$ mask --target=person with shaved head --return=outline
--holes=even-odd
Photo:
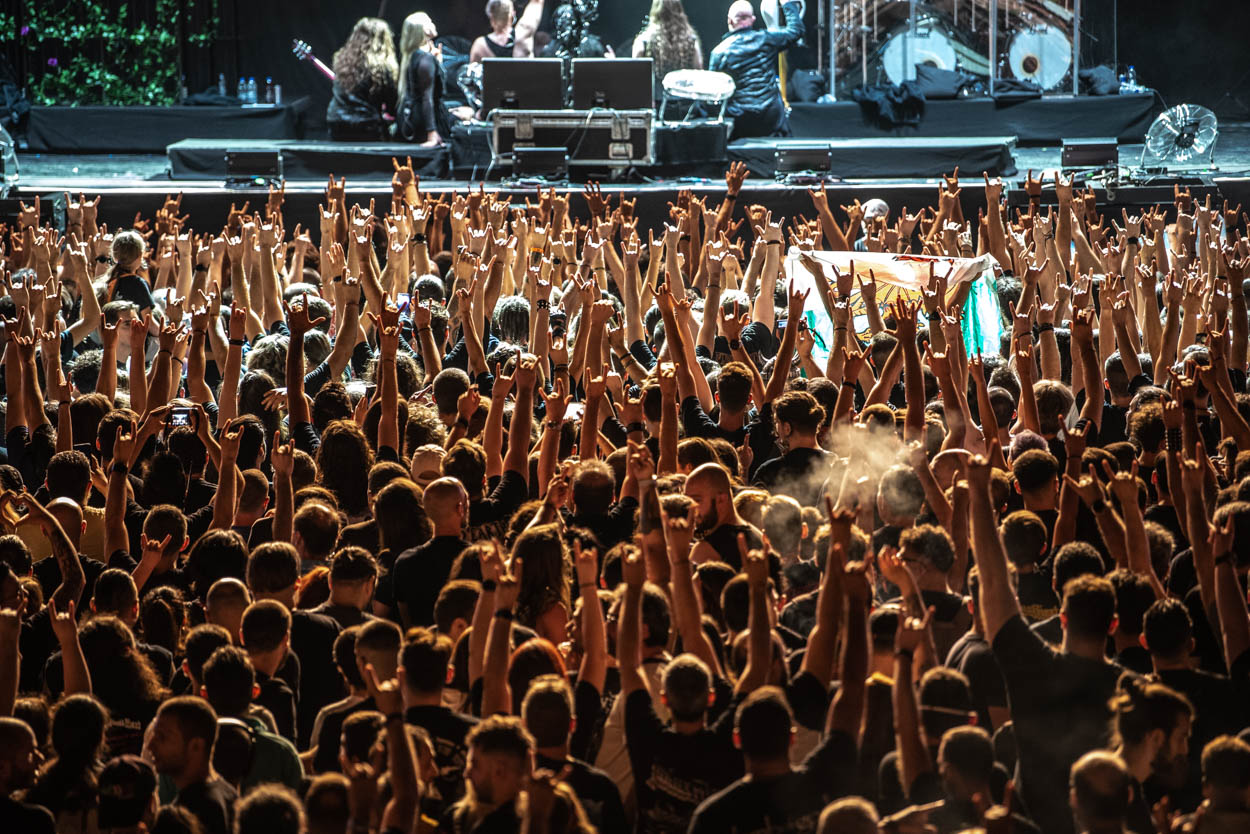
[[[398,604],[400,617],[405,627],[434,625],[434,607],[441,589],[448,579],[453,562],[470,543],[463,538],[463,530],[468,517],[470,498],[463,484],[455,477],[441,477],[431,482],[424,491],[423,500],[425,509],[434,526],[434,536],[428,541],[404,551],[397,557],[393,571],[395,600]],[[480,575],[468,578],[480,579]]]
[[[748,549],[761,548],[763,540],[760,531],[742,518],[734,507],[732,488],[729,472],[720,463],[705,463],[691,472],[684,485],[685,495],[696,502],[691,511],[691,521],[702,540],[693,549],[691,556],[693,562],[722,561],[740,570],[742,561],[738,540],[739,535],[743,536]]]
[[[799,42],[804,32],[801,3],[791,0],[783,3],[784,28],[754,29],[756,18],[752,4],[747,0],[736,0],[728,10],[728,32],[711,53],[708,69],[730,75],[735,83],[735,90],[726,110],[735,119],[731,138],[789,135],[789,125],[778,81],[778,55]]]

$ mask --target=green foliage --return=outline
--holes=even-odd
[[[23,0],[25,28],[19,36],[33,56],[29,86],[34,103],[51,105],[168,105],[177,102],[180,84],[178,72],[179,36],[184,37],[188,46],[200,48],[212,45],[219,23],[218,0],[156,0],[150,19],[141,19],[124,3],[117,4],[98,0]],[[205,20],[198,30],[180,32],[179,20]],[[14,31],[13,19],[0,13],[0,31]]]

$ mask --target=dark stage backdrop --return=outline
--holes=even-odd
[[[457,36],[469,40],[487,31],[483,0],[362,0],[220,0],[221,30],[215,45],[204,51],[208,59],[186,65],[189,90],[195,92],[215,85],[218,73],[225,72],[232,93],[239,75],[253,75],[262,83],[267,75],[282,86],[287,99],[307,94],[313,100],[309,117],[312,138],[319,136],[331,85],[310,64],[298,62],[289,51],[292,38],[304,39],[327,64],[361,14],[381,14],[398,34],[404,16],[421,9],[433,16],[442,36]],[[1120,65],[1135,64],[1142,83],[1158,88],[1169,105],[1187,101],[1212,106],[1222,118],[1249,118],[1250,110],[1250,50],[1244,49],[1244,34],[1250,27],[1250,3],[1227,0],[1193,0],[1180,4],[1170,0],[1086,0],[1086,28],[1098,41],[1090,46],[1106,61],[1117,46]],[[596,33],[618,50],[627,51],[646,16],[651,0],[601,0]],[[724,33],[728,0],[686,0],[687,11],[702,39],[705,56]],[[811,44],[804,62],[803,50],[793,56],[792,66],[814,65],[816,0],[809,0],[807,16]],[[20,73],[25,64],[17,40],[0,37],[0,46]],[[559,0],[547,0],[547,19]]]

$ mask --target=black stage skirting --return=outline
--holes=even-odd
[[[1012,176],[1016,171],[1011,151],[1013,137],[997,137],[972,138],[883,138],[817,141],[812,139],[749,139],[736,141],[729,146],[729,159],[745,162],[752,177],[772,178],[776,173],[775,155],[779,147],[808,148],[828,144],[832,151],[832,175],[845,179],[892,179],[937,177],[958,167],[964,176],[975,176],[984,171],[993,176]]]
[[[448,160],[448,147],[427,148],[405,143],[357,143],[318,141],[277,141],[232,139],[186,139],[171,145],[165,150],[170,163],[171,175],[176,179],[226,179],[226,151],[281,152],[284,177],[290,179],[324,179],[331,173],[339,176],[388,175],[393,172],[392,159],[410,157],[418,174],[426,178],[438,178],[446,175]]]
[[[29,150],[35,152],[78,153],[164,153],[168,146],[188,137],[246,139],[298,139],[302,134],[302,115],[310,100],[303,97],[272,107],[211,106],[125,107],[91,106],[31,107],[28,132]]]
[[[1118,137],[1121,142],[1134,143],[1141,142],[1155,112],[1154,93],[1110,96],[1053,96],[1014,102],[1000,102],[987,98],[926,101],[920,125],[913,127],[883,127],[864,120],[859,104],[853,101],[841,101],[829,104],[795,103],[789,119],[792,133],[795,138],[958,137],[1016,135],[1020,144],[1058,144],[1063,137]]]
[[[227,151],[279,151],[282,155],[284,177],[323,179],[329,174],[352,175],[390,173],[392,157],[412,156],[419,174],[426,178],[443,178],[450,174],[470,181],[497,180],[511,173],[510,165],[491,167],[491,127],[481,125],[455,125],[448,145],[438,149],[421,148],[409,144],[312,141],[273,141],[231,137],[227,139],[187,139],[171,144],[166,150],[173,178],[202,179],[225,179],[225,155]],[[646,175],[721,178],[727,164],[727,124],[657,125],[654,140],[654,165],[644,168]]]

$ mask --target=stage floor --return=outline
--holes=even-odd
[[[168,160],[164,154],[46,154],[19,151],[20,187],[23,192],[44,192],[52,190],[102,190],[146,188],[220,188],[218,184],[191,180],[179,181],[170,179]],[[1222,176],[1250,172],[1250,122],[1222,123],[1213,161]],[[1020,179],[1030,170],[1037,171],[1059,168],[1061,149],[1057,146],[1015,147],[1012,152]],[[1121,165],[1135,165],[1141,153],[1142,144],[1121,144],[1120,150]],[[390,177],[389,165],[377,172],[377,183]],[[359,176],[360,185],[373,184],[373,177]],[[290,187],[298,186],[298,181],[289,179]],[[319,190],[323,185],[319,181],[312,184]]]

